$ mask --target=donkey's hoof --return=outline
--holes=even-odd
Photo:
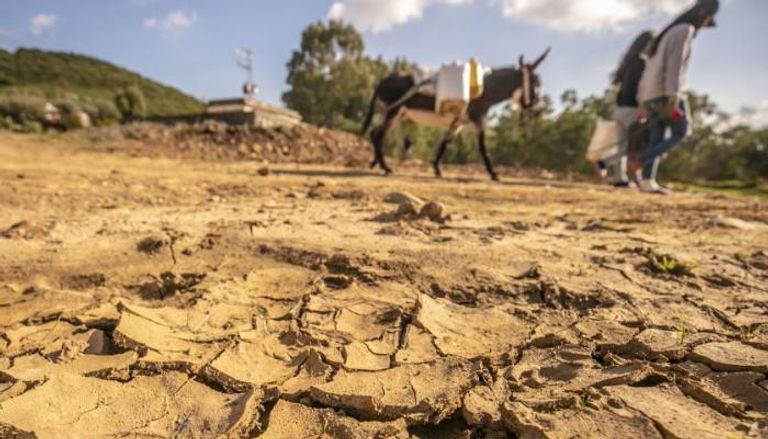
[[[494,173],[492,174],[491,175],[491,180],[495,182],[500,182],[500,178],[498,174]]]
[[[392,169],[388,168],[385,168],[384,171],[385,175],[388,176],[392,175],[393,173]]]
[[[378,161],[374,160],[370,165],[370,169],[372,169],[376,167],[378,163]]]

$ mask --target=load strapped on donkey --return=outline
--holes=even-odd
[[[453,63],[444,65],[434,74],[427,69],[419,71],[413,73],[414,85],[411,90],[395,102],[389,108],[402,107],[396,120],[407,119],[424,126],[447,129],[456,124],[458,120],[466,120],[467,110],[471,101],[480,97],[483,92],[484,78],[491,70],[483,66],[474,58],[467,62],[457,61]],[[433,97],[435,103],[434,108],[424,109],[409,108],[401,105],[418,94]]]
[[[435,112],[441,115],[460,117],[464,116],[471,100],[479,98],[482,94],[484,79],[486,72],[485,68],[473,58],[469,63],[458,62],[444,66],[435,74],[436,88],[436,105]]]
[[[376,88],[362,130],[364,135],[372,124],[377,102],[381,102],[387,107],[383,123],[370,132],[374,150],[374,159],[370,167],[378,165],[388,174],[392,171],[387,165],[383,152],[383,141],[388,131],[402,118],[407,118],[421,125],[447,129],[446,134],[440,145],[434,164],[435,176],[442,176],[439,165],[447,147],[465,124],[471,124],[477,132],[479,149],[488,172],[493,180],[499,180],[487,151],[484,132],[488,113],[493,106],[510,100],[526,115],[536,116],[540,111],[541,93],[540,80],[536,71],[550,52],[548,48],[536,61],[528,63],[521,55],[518,66],[487,69],[474,59],[467,63],[460,62],[444,66],[434,75],[405,75],[393,74],[382,80]]]

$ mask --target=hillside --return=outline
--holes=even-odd
[[[20,49],[13,53],[0,49],[0,96],[22,91],[26,92],[41,93],[50,98],[71,94],[76,94],[82,99],[94,101],[112,101],[117,91],[126,86],[137,85],[142,91],[146,99],[148,117],[195,113],[201,111],[201,103],[196,99],[174,88],[157,83],[138,74],[112,64],[91,57],[68,53],[51,52],[33,49]]]

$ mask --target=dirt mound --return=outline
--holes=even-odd
[[[161,154],[166,156],[210,160],[246,160],[273,163],[331,164],[343,166],[361,166],[370,160],[372,148],[368,141],[356,135],[338,130],[326,129],[304,124],[292,127],[262,128],[230,125],[213,120],[197,124],[178,124],[174,126],[146,123],[131,124],[118,129],[110,128],[93,130],[86,135],[95,140],[124,140],[134,141],[132,148],[134,154],[146,155]]]

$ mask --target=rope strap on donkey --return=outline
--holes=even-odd
[[[412,88],[399,99],[392,104],[387,107],[386,112],[388,113],[394,109],[399,107],[409,100],[418,93],[419,89],[433,80],[431,79],[427,79],[415,84]]]

